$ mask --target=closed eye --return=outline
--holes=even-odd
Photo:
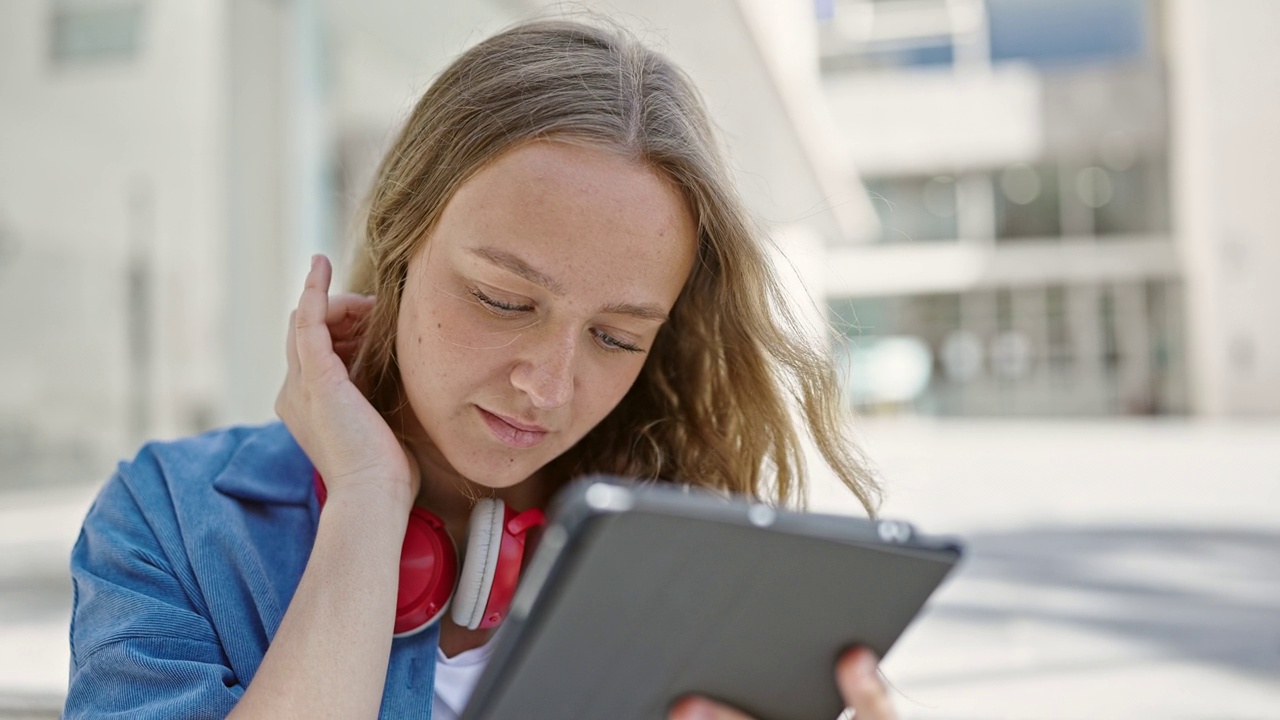
[[[623,351],[637,353],[643,353],[644,349],[632,344],[618,339],[599,329],[592,329],[592,333],[605,348],[606,350],[615,351]]]
[[[489,296],[479,289],[480,288],[467,288],[471,294],[490,311],[498,315],[509,316],[533,310],[533,306],[527,305],[507,303]]]
[[[469,287],[468,292],[474,297],[492,314],[503,317],[513,317],[535,309],[532,305],[510,303],[491,297],[477,287]],[[590,332],[605,351],[615,352],[644,353],[644,348],[620,339],[602,330],[593,328]]]

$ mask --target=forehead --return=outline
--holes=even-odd
[[[450,200],[440,218],[432,242],[460,252],[486,247],[511,253],[570,288],[613,283],[619,289],[631,288],[670,295],[670,286],[674,281],[676,294],[687,276],[696,250],[696,225],[685,198],[669,179],[652,168],[606,149],[554,141],[540,141],[524,144],[498,157],[465,182]]]

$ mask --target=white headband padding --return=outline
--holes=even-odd
[[[482,621],[496,571],[501,545],[503,521],[505,517],[505,509],[501,500],[486,498],[480,500],[472,511],[469,526],[469,538],[458,586],[452,604],[452,616],[455,623],[472,630],[477,629]]]

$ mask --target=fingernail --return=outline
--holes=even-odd
[[[857,672],[864,677],[870,678],[875,676],[878,668],[878,662],[874,654],[870,652],[861,652],[857,662]]]
[[[311,264],[310,266],[313,271],[317,266],[321,257],[320,254],[313,254],[311,258]]]
[[[713,705],[705,699],[699,698],[690,698],[680,703],[676,717],[680,720],[714,720],[715,716],[715,710]]]

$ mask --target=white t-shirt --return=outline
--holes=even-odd
[[[432,720],[457,720],[465,707],[491,654],[494,643],[491,637],[484,645],[460,653],[452,658],[447,657],[438,647],[435,672]]]

